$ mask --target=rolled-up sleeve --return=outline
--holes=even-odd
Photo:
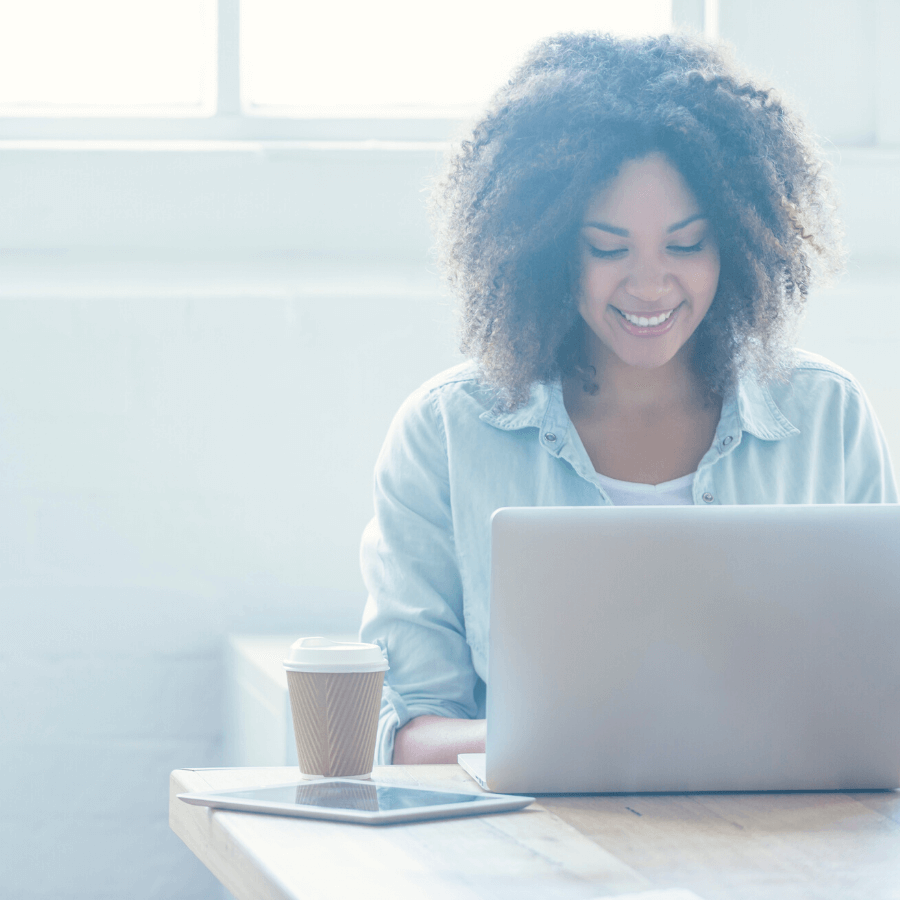
[[[389,662],[379,719],[376,764],[392,764],[395,731],[417,716],[434,715],[455,718],[475,718],[477,707],[474,694],[477,678],[466,639],[461,581],[454,540],[445,430],[432,392],[423,389],[411,396],[394,419],[376,465],[374,492],[375,516],[364,532],[361,548],[361,570],[369,593],[361,628],[361,640],[380,645]]]

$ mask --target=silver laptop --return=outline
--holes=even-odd
[[[900,786],[900,506],[896,505],[794,506],[510,508],[496,511],[492,524],[492,584],[486,746],[483,781],[491,791],[520,793],[883,789]],[[477,771],[482,760],[468,758],[468,768]]]

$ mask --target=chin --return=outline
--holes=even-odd
[[[657,356],[643,355],[630,357],[617,354],[616,355],[620,362],[634,369],[647,370],[652,370],[661,368],[671,363],[677,354],[665,354]]]
[[[651,371],[665,367],[668,363],[672,362],[670,358],[665,360],[656,362],[636,361],[635,362],[627,361],[625,363],[634,369],[645,371]]]

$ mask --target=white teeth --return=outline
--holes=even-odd
[[[636,316],[623,312],[622,315],[631,323],[642,327],[655,326],[664,322],[674,313],[674,309],[663,314],[649,318]]]

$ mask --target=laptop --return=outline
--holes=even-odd
[[[900,506],[894,505],[506,508],[493,514],[486,754],[462,754],[459,761],[491,791],[512,793],[737,791],[891,789],[900,786]]]

